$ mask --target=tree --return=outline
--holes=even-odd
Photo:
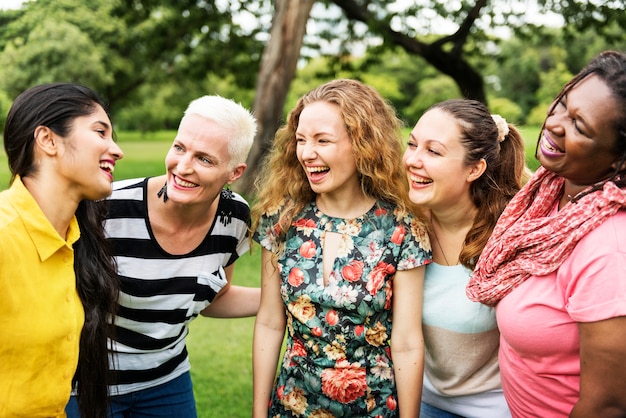
[[[255,99],[253,109],[258,122],[258,130],[254,145],[250,152],[247,162],[251,169],[244,172],[244,176],[235,185],[235,189],[251,196],[254,192],[253,185],[257,170],[269,147],[283,114],[283,108],[290,84],[295,74],[308,18],[312,7],[315,0],[277,0],[269,42],[265,46],[262,62],[258,77]]]
[[[82,82],[100,91],[115,110],[140,99],[149,100],[145,95],[149,88],[141,90],[142,85],[158,90],[160,84],[177,83],[181,86],[197,86],[205,80],[208,74],[233,77],[238,85],[253,89],[264,43],[257,35],[264,30],[263,25],[246,31],[233,18],[233,12],[244,6],[235,0],[225,2],[217,0],[93,0],[86,2],[79,0],[37,0],[25,3],[20,10],[0,11],[0,49],[0,86],[12,97],[34,84],[52,80]],[[175,102],[187,102],[199,95],[199,89],[179,89]],[[256,0],[259,15],[265,13],[264,0]]]
[[[341,9],[348,23],[342,45],[355,41],[365,42],[373,37],[381,38],[381,49],[399,46],[410,54],[419,56],[442,73],[452,77],[463,97],[487,102],[483,75],[472,62],[471,57],[480,62],[479,55],[483,54],[483,59],[493,57],[496,52],[490,53],[485,47],[496,44],[494,36],[489,34],[487,29],[497,26],[509,28],[520,33],[527,33],[537,27],[520,18],[525,13],[512,2],[489,2],[485,0],[462,0],[458,2],[445,2],[434,0],[420,2],[398,11],[392,0],[324,0],[324,5],[334,4]],[[602,27],[607,22],[615,22],[623,28],[626,19],[621,2],[581,4],[578,0],[539,0],[540,12],[551,11],[560,12],[567,23],[578,28]],[[264,131],[255,144],[248,162],[247,179],[241,185],[240,191],[249,195],[254,192],[249,179],[254,177],[265,152],[271,145],[272,135]],[[428,12],[436,25],[447,18],[456,24],[452,33],[436,37],[423,35],[420,40],[418,25],[429,21]],[[341,37],[341,31],[337,30],[339,19],[331,16],[329,28],[317,35],[324,39]],[[292,78],[285,77],[280,80],[280,91],[287,93]],[[342,48],[336,58],[339,63],[342,59],[349,48]],[[283,53],[300,55],[299,51],[290,47]],[[364,24],[366,28],[359,35],[356,23]],[[271,38],[265,51],[270,50],[269,44],[280,41],[276,38]],[[284,22],[275,19],[274,24],[283,28]],[[284,57],[285,62],[294,62],[294,57]],[[257,98],[265,92],[257,87]],[[285,101],[274,94],[275,99],[281,104]],[[260,73],[269,62],[264,60]],[[412,17],[422,15],[421,21]],[[301,24],[306,24],[306,19],[301,19]],[[528,103],[528,109],[535,103]],[[299,0],[291,0],[295,5]]]

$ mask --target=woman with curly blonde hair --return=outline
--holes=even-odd
[[[276,136],[274,144],[258,180],[260,187],[257,204],[253,210],[253,238],[262,245],[262,296],[255,326],[253,358],[254,368],[254,416],[307,416],[414,417],[418,415],[423,371],[423,341],[421,327],[422,290],[425,264],[431,259],[429,240],[421,222],[413,216],[408,197],[408,184],[401,165],[400,122],[393,108],[372,88],[355,80],[340,79],[323,84],[301,98]],[[286,350],[277,380],[275,372],[286,328],[288,333]]]

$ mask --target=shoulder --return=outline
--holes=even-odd
[[[147,176],[142,178],[137,178],[121,180],[116,181],[112,183],[112,188],[113,192],[121,190],[126,190],[130,189],[143,188],[149,178]]]
[[[617,253],[626,254],[626,234],[623,232],[626,231],[626,208],[618,211],[615,215],[608,217],[605,221],[589,232],[581,239],[576,247],[576,252],[583,251],[587,254],[596,254],[600,255],[608,253]]]
[[[131,179],[116,181],[112,184],[112,193],[108,200],[143,200],[144,196],[144,191],[146,187],[148,178],[134,178],[136,179]]]
[[[225,211],[231,213],[235,216],[239,218],[249,218],[250,214],[250,208],[248,202],[240,195],[228,189],[222,189],[220,196],[220,201],[219,205],[221,211]]]
[[[9,224],[13,222],[18,216],[18,214],[11,203],[8,190],[4,190],[6,191],[0,192],[0,229],[4,228]]]
[[[130,179],[120,180],[113,182],[112,186],[113,190],[118,190],[128,188],[142,187],[144,184],[148,179],[148,177],[143,177],[141,178],[136,178]]]

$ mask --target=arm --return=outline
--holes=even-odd
[[[398,395],[398,401],[399,411],[402,418],[410,417],[414,418],[419,416],[422,388],[424,364],[424,343],[422,331],[422,311],[423,289],[425,267],[423,266],[414,269],[396,272],[393,283],[393,327],[391,339],[391,350]]]
[[[277,366],[284,337],[286,324],[286,315],[283,301],[280,294],[280,275],[276,263],[272,261],[272,253],[264,248],[262,253],[261,286],[261,303],[255,322],[253,346],[253,417],[267,417],[270,395],[275,381]]]
[[[580,357],[581,368],[580,397],[570,415],[571,418],[588,417],[595,417],[602,418],[626,416],[626,361],[626,317],[617,317],[596,322],[586,323],[579,323]]]
[[[258,312],[260,301],[260,289],[256,288],[231,285],[234,271],[234,263],[224,269],[226,275],[227,283],[220,291],[210,305],[201,311],[201,315],[209,317],[222,318],[237,318],[254,316]]]

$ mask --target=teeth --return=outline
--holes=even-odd
[[[411,180],[412,182],[422,184],[427,184],[432,183],[432,180],[425,179],[420,177],[413,177],[412,175]]]
[[[308,167],[307,170],[312,173],[315,172],[321,172],[329,170],[329,168],[327,167]]]
[[[177,177],[176,178],[176,183],[181,186],[184,187],[190,188],[192,187],[196,187],[196,184],[189,182],[183,180]]]
[[[551,144],[544,136],[543,144],[544,142],[544,148],[545,148],[549,151],[556,153],[563,153],[563,151],[562,150],[551,145]]]
[[[99,167],[111,173],[115,172],[114,171],[114,166],[112,163],[108,162],[100,162]]]

